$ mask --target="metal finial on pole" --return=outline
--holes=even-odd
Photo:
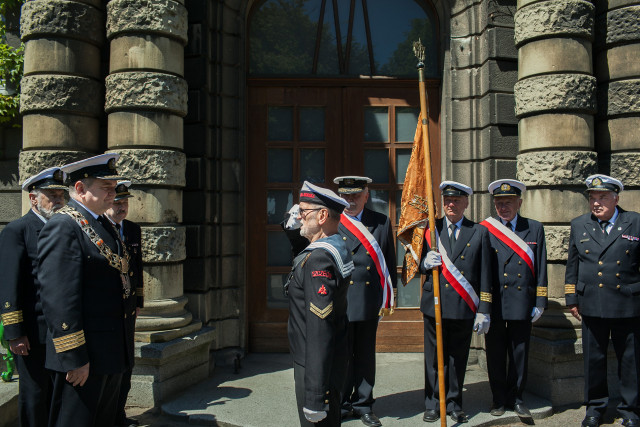
[[[423,65],[424,65],[425,55],[425,48],[423,44],[422,45],[421,40],[420,37],[418,41],[413,43],[413,50],[414,54],[418,60],[419,62],[418,66]]]

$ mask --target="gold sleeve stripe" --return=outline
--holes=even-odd
[[[574,284],[565,284],[565,294],[575,294],[576,292],[576,285]]]
[[[144,289],[143,287],[139,287],[137,288],[136,289],[136,294],[141,297],[144,296]]]
[[[85,344],[85,339],[84,332],[85,331],[81,330],[58,338],[53,339],[53,341],[56,353],[60,353],[69,350],[79,347]]]
[[[332,312],[333,308],[333,302],[331,302],[328,306],[323,309],[318,308],[314,303],[310,303],[310,311],[314,314],[318,316],[319,318],[324,319]]]
[[[7,312],[9,313],[5,313],[1,314],[2,322],[5,326],[16,324],[23,322],[23,315],[22,310],[17,310],[19,311]]]
[[[549,288],[540,286],[538,287],[537,288],[537,294],[535,294],[539,297],[547,297],[548,295],[548,289]]]
[[[492,303],[492,294],[487,292],[480,292],[480,300],[486,302]]]

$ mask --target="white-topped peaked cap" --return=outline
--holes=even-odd
[[[622,182],[616,179],[606,175],[599,174],[595,174],[588,177],[585,181],[587,187],[587,191],[612,191],[616,193],[621,192],[624,188]]]
[[[31,191],[34,189],[61,189],[66,190],[69,188],[64,185],[65,173],[58,167],[53,167],[44,170],[37,174],[25,180],[22,185],[22,190],[27,191]]]
[[[305,181],[300,191],[299,201],[321,205],[342,213],[344,209],[349,206],[349,203],[347,202],[330,189],[320,187]]]
[[[473,190],[468,186],[458,182],[452,181],[443,181],[439,187],[441,191],[443,196],[468,196],[473,194]]]
[[[131,186],[131,181],[127,180],[123,181],[118,181],[115,189],[116,193],[116,195],[114,201],[122,200],[123,199],[133,197],[133,195],[131,195],[129,191],[129,187]]]
[[[496,180],[489,184],[488,189],[489,193],[495,197],[500,196],[520,196],[524,193],[526,189],[526,185],[518,180],[510,179],[503,179],[501,180]]]
[[[338,185],[338,193],[343,194],[351,194],[361,192],[366,188],[367,184],[371,183],[372,179],[367,177],[357,176],[342,176],[334,178],[333,182]]]
[[[108,180],[121,180],[124,178],[118,175],[116,168],[116,161],[119,159],[120,155],[116,153],[107,153],[89,158],[66,165],[61,168],[67,175],[69,183],[73,183],[84,178],[96,178]]]

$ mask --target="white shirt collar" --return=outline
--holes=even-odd
[[[34,209],[32,207],[32,212],[42,221],[46,224],[47,222],[47,220]]]
[[[78,200],[74,199],[74,201],[84,208],[86,210],[97,220],[99,216],[99,215],[95,213]]]
[[[464,215],[459,221],[455,223],[457,229],[461,228],[461,225],[464,219]],[[448,229],[452,223],[451,222],[448,218],[448,217],[445,216],[445,219],[446,223]]]

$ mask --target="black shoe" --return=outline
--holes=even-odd
[[[623,419],[622,421],[622,425],[628,427],[635,427],[640,426],[640,420],[636,419]]]
[[[124,418],[126,419],[120,421],[117,425],[119,427],[132,427],[137,426],[139,425],[139,421],[131,418]]]
[[[460,410],[458,411],[455,410],[450,412],[450,416],[453,421],[457,423],[466,423],[468,422],[468,418],[464,411]]]
[[[598,427],[600,423],[600,421],[599,417],[593,416],[586,416],[582,422],[582,427]]]
[[[505,412],[505,407],[502,405],[495,405],[495,404],[491,407],[490,412],[490,414],[493,416],[502,416]]]
[[[435,410],[429,409],[427,410],[426,410],[423,417],[423,421],[428,422],[436,422],[440,417],[439,412]]]
[[[514,406],[514,412],[521,418],[532,418],[532,416],[528,408],[522,403],[516,403]]]
[[[379,419],[373,412],[370,412],[365,414],[360,417],[361,421],[367,426],[372,427],[379,427],[383,426]]]

